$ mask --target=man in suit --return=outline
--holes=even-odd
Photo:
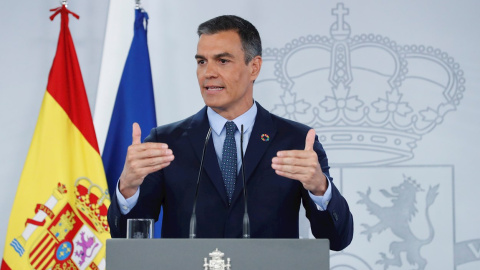
[[[189,236],[189,228],[203,148],[207,132],[211,127],[212,131],[204,156],[204,172],[199,183],[196,209],[197,223],[197,238],[236,238],[242,236],[242,224],[244,209],[242,166],[245,172],[247,198],[252,238],[299,238],[299,207],[302,202],[311,225],[313,235],[318,238],[329,238],[331,250],[341,250],[351,243],[353,232],[353,220],[347,203],[333,183],[329,175],[328,159],[313,130],[304,125],[272,115],[253,100],[253,86],[262,66],[260,35],[252,24],[236,16],[220,16],[201,24],[198,29],[199,40],[195,57],[197,61],[197,76],[201,93],[206,106],[196,114],[184,120],[152,129],[144,144],[140,142],[140,127],[134,123],[132,133],[133,141],[128,150],[124,168],[119,180],[116,191],[112,192],[112,203],[109,209],[108,216],[112,237],[125,237],[127,218],[157,218],[161,207],[164,209],[162,237],[185,238]],[[243,125],[244,165],[241,160],[240,133]]]

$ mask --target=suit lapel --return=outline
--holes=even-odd
[[[248,182],[253,172],[256,168],[263,156],[265,152],[271,143],[274,139],[276,134],[276,129],[272,121],[271,114],[257,103],[258,110],[254,126],[252,131],[244,158],[245,166],[245,176]],[[269,137],[267,140],[267,136]]]
[[[209,127],[209,125],[206,113],[206,106],[195,115],[194,115],[190,124],[187,130],[187,136],[198,159],[201,160],[202,152],[205,140]],[[201,136],[200,134],[205,134],[205,136]]]
[[[254,171],[263,157],[266,151],[275,137],[276,133],[276,129],[272,121],[271,114],[257,103],[257,114],[251,135],[248,143],[247,150],[244,157],[245,174],[246,184],[249,181]],[[242,194],[243,184],[242,175],[241,170],[236,181],[234,194],[232,199],[232,203]]]
[[[206,107],[205,107],[193,117],[191,124],[187,131],[187,136],[199,161],[201,161],[201,158],[206,136],[207,132],[210,127],[206,111]],[[203,167],[209,179],[215,187],[219,195],[227,206],[228,204],[228,200],[221,173],[212,138],[210,137],[205,155]],[[205,179],[204,175],[201,179]]]

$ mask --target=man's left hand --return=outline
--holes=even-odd
[[[313,194],[317,196],[323,196],[327,189],[328,185],[325,175],[323,173],[318,160],[318,155],[313,149],[315,138],[315,130],[311,129],[307,134],[305,142],[305,150],[295,150],[281,151],[277,152],[277,156],[272,159],[272,167],[278,175],[299,181],[303,184],[304,188],[308,190]]]

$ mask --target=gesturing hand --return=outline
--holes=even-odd
[[[172,150],[168,149],[168,145],[164,143],[152,143],[154,142],[141,143],[141,129],[137,122],[132,125],[132,144],[128,148],[124,167],[120,179],[120,183],[119,187],[120,191],[125,198],[128,198],[134,195],[138,188],[143,182],[145,177],[149,174],[162,169],[168,166],[174,160],[174,156]]]
[[[315,129],[310,129],[306,137],[304,150],[290,150],[277,152],[277,156],[272,159],[272,167],[278,175],[299,181],[303,184],[304,188],[310,191],[315,195],[319,196],[323,196],[328,186],[326,178],[321,169],[318,159],[318,155],[313,149],[315,138]]]

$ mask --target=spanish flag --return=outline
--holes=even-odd
[[[18,187],[9,221],[1,269],[104,269],[106,240],[110,235],[107,219],[107,210],[110,203],[110,199],[101,158],[98,147],[90,110],[73,42],[68,25],[68,14],[79,17],[64,6],[53,10],[52,20],[56,15],[61,14],[61,28],[56,53],[49,76],[47,88],[31,144]]]

